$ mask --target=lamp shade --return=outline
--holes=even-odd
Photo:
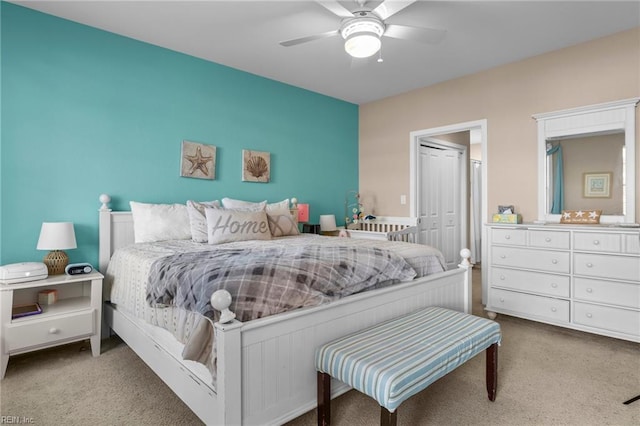
[[[320,228],[321,232],[325,232],[336,231],[337,229],[335,215],[320,215]]]
[[[69,222],[43,222],[37,246],[37,250],[58,250],[73,249],[77,248],[73,223]]]

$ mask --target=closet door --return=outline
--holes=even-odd
[[[420,192],[421,190],[419,213],[421,225],[420,230],[420,242],[437,248],[442,251],[449,269],[456,267],[459,260],[459,253],[461,246],[461,163],[462,153],[455,149],[439,148],[427,146],[421,146],[420,151]]]

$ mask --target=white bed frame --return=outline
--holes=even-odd
[[[202,374],[203,366],[181,358],[181,346],[168,332],[118,310],[114,305],[106,302],[103,335],[111,329],[178,395],[202,421],[209,425],[282,424],[316,407],[316,374],[314,364],[315,347],[341,336],[428,306],[440,306],[471,313],[471,268],[468,249],[461,252],[463,258],[459,268],[390,287],[354,295],[330,304],[297,310],[243,323],[235,320],[226,324],[214,323],[217,348],[217,382],[214,387],[208,374]],[[111,254],[118,248],[133,243],[133,225],[131,212],[111,212],[102,196],[103,205],[99,212],[99,270],[106,273]],[[335,381],[332,385],[332,398],[350,390],[345,385]],[[109,289],[105,289],[105,300],[109,300]]]

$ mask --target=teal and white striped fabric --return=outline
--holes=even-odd
[[[392,412],[405,400],[424,389],[434,382],[493,344],[501,341],[500,325],[494,321],[438,307],[430,307],[407,316],[392,320],[326,344],[316,351],[316,369],[331,376],[372,397],[382,406]]]

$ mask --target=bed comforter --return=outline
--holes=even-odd
[[[321,304],[358,292],[443,271],[444,261],[441,253],[431,247],[399,242],[360,240],[303,235],[298,237],[286,237],[265,241],[245,241],[214,246],[186,241],[170,241],[155,243],[133,244],[114,253],[106,275],[107,284],[111,286],[111,302],[130,313],[168,330],[184,345],[183,358],[200,362],[208,366],[215,382],[215,362],[216,358],[212,323],[218,318],[209,303],[210,295],[218,288],[227,288],[233,295],[232,309],[241,322],[301,307]]]

